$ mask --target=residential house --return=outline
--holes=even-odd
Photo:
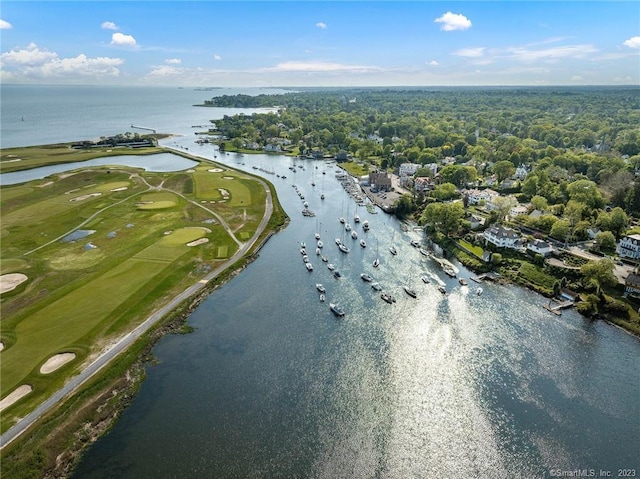
[[[273,145],[275,144],[267,144],[264,149],[265,152],[281,152],[281,147],[279,144]]]
[[[474,230],[478,228],[484,224],[484,218],[482,218],[476,215],[469,213],[468,212],[464,218],[463,217],[464,220],[469,222],[470,224],[471,229]]]
[[[640,296],[640,275],[632,273],[633,274],[629,274],[625,280],[625,293],[635,296]]]
[[[632,259],[640,259],[640,234],[635,234],[626,236],[619,241],[616,251],[620,256]]]
[[[527,214],[529,210],[528,206],[519,204],[509,209],[509,216],[512,218]]]
[[[515,171],[514,178],[518,180],[523,180],[527,177],[528,172],[525,166],[523,165],[519,165],[516,169]]]
[[[410,163],[402,163],[399,168],[399,182],[401,187],[407,187],[410,183],[411,179],[415,173],[421,166],[420,164]]]
[[[600,228],[594,227],[593,228],[589,228],[587,231],[588,237],[593,240],[596,238],[597,234],[601,232]]]
[[[540,254],[544,256],[547,256],[552,253],[553,249],[551,244],[543,240],[535,239],[527,245],[527,250],[532,252],[536,254]]]
[[[430,178],[426,177],[419,177],[414,179],[413,184],[414,182],[414,188],[416,192],[421,192],[428,191],[434,188],[434,186]]]
[[[474,205],[479,203],[481,201],[490,202],[494,199],[501,195],[497,192],[491,189],[487,189],[481,190],[475,189],[473,190],[467,190],[466,192],[468,196],[470,205]]]
[[[491,227],[484,231],[483,235],[486,240],[498,247],[517,248],[520,240],[520,234],[514,230],[500,225]]]

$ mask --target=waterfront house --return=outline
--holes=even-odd
[[[504,247],[513,249],[517,248],[520,240],[520,234],[515,230],[500,225],[491,227],[484,231],[483,237],[490,243],[491,243],[498,247]]]
[[[625,280],[625,293],[629,295],[636,296],[640,296],[640,275],[632,273],[633,274],[629,274]]]
[[[640,259],[640,234],[634,234],[632,235],[628,235],[620,240],[616,249],[616,252],[622,257],[633,259]]]
[[[468,212],[464,218],[464,220],[469,222],[470,223],[470,227],[473,231],[474,230],[478,228],[484,224],[484,218],[482,218],[476,215],[469,213]]]
[[[527,250],[531,251],[536,254],[540,254],[544,256],[547,256],[552,253],[553,250],[552,245],[545,241],[540,240],[536,239],[527,245]]]
[[[434,188],[434,186],[429,177],[419,177],[414,179],[414,188],[416,192],[419,192],[428,191]]]

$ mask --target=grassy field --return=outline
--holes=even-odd
[[[19,417],[23,416],[80,369],[85,361],[115,338],[129,331],[160,306],[238,251],[238,244],[220,222],[219,217],[229,224],[237,240],[246,241],[254,234],[264,213],[266,194],[262,185],[244,173],[210,163],[203,163],[192,173],[151,173],[127,168],[95,169],[1,188],[0,205],[2,216],[0,273],[4,274],[18,272],[27,275],[28,281],[0,297],[1,314],[0,337],[4,347],[0,355],[1,394],[3,398],[21,384],[30,384],[34,389],[30,394],[2,412],[1,428],[3,432]],[[78,161],[77,152],[66,150],[68,156],[62,155],[58,146],[50,149],[45,147],[13,149],[11,154],[26,158],[33,154],[33,163]],[[77,358],[55,372],[45,375],[38,370],[49,357],[62,352],[74,352]],[[63,236],[81,229],[86,236],[70,241],[59,241]],[[186,244],[206,238],[207,242],[191,246]]]

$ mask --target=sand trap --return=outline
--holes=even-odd
[[[56,370],[61,367],[65,364],[75,359],[76,355],[75,353],[61,353],[51,357],[41,366],[40,371],[41,374],[48,374]]]
[[[222,179],[232,180],[235,178],[230,176],[225,176],[221,178],[224,178]]]
[[[110,190],[111,192],[115,192],[124,191],[128,189],[128,187],[124,186],[123,187],[115,188]]]
[[[17,286],[26,281],[28,278],[27,276],[21,273],[9,273],[11,274],[0,275],[0,294],[14,290]]]
[[[221,188],[218,188],[218,190],[222,195],[223,196],[227,197],[229,196],[229,192],[225,189]]]
[[[73,202],[82,201],[89,198],[94,197],[100,196],[103,194],[101,193],[92,193],[90,194],[84,195],[70,199],[69,201]]]
[[[45,187],[53,184],[53,181],[49,181],[40,185],[38,185],[36,186],[43,188],[41,187]]]
[[[0,350],[1,352],[4,348],[4,345],[1,341],[0,343]]]
[[[220,168],[213,168],[208,170],[209,172],[216,173],[223,172],[224,170]]]
[[[187,243],[187,246],[190,247],[196,246],[202,244],[209,242],[209,239],[207,238],[200,238],[200,239]]]
[[[33,390],[32,386],[28,385],[21,385],[12,392],[10,394],[0,401],[0,411],[2,411],[16,402],[20,399],[28,394]]]

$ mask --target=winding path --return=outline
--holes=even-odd
[[[167,304],[155,312],[133,330],[122,337],[108,349],[104,351],[78,375],[73,377],[62,387],[30,413],[21,419],[0,437],[0,449],[5,447],[28,429],[41,417],[52,409],[62,400],[74,392],[101,370],[113,359],[119,354],[124,351],[142,335],[148,331],[167,314],[178,307],[182,301],[194,296],[204,288],[206,284],[240,259],[252,249],[265,229],[273,212],[273,200],[271,192],[266,182],[256,177],[257,181],[263,186],[266,192],[265,211],[260,223],[256,231],[249,241],[241,243],[230,233],[240,247],[234,255],[197,282],[175,297]],[[205,157],[201,160],[211,161]]]

